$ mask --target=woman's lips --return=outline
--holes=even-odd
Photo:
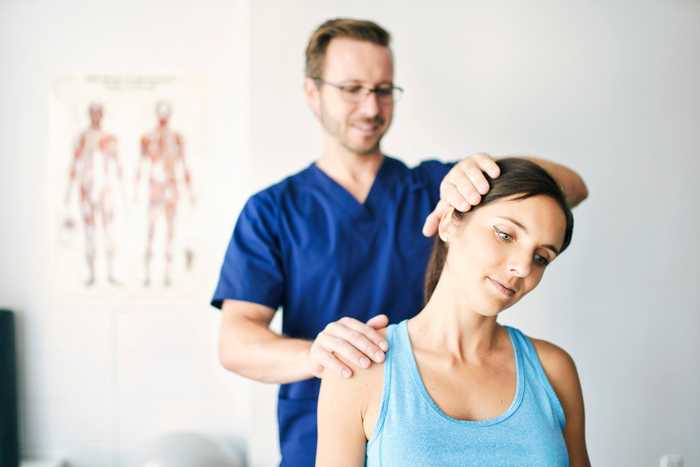
[[[489,279],[490,283],[493,284],[496,289],[497,290],[502,294],[508,297],[512,297],[515,293],[515,290],[512,289],[504,285],[498,281],[487,276],[487,279]]]

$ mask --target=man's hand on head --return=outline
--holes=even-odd
[[[477,153],[458,162],[443,179],[440,186],[440,200],[435,208],[427,217],[423,227],[423,234],[428,237],[435,234],[441,218],[451,207],[465,213],[481,202],[482,196],[486,194],[490,188],[484,172],[492,178],[497,178],[500,174],[500,169],[493,158],[485,153]]]
[[[336,356],[340,356],[347,361],[356,362],[360,368],[368,368],[372,362],[380,363],[384,361],[385,353],[388,349],[388,344],[384,338],[377,330],[384,328],[388,325],[388,317],[382,314],[373,317],[365,323],[349,317],[345,317],[328,324],[322,332],[318,334],[311,347],[308,354],[309,364],[313,375],[321,379],[324,370],[336,371],[344,377],[348,378],[352,376],[352,370]]]

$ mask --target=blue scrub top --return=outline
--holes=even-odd
[[[363,322],[380,313],[387,314],[391,323],[398,323],[415,315],[422,308],[424,273],[434,240],[422,235],[421,231],[425,218],[439,201],[439,183],[454,164],[428,160],[410,169],[399,160],[385,156],[365,203],[361,203],[314,164],[251,197],[240,214],[225,256],[212,305],[220,309],[224,299],[232,299],[252,302],[283,310],[282,332],[285,336],[313,340],[329,323],[347,315]],[[321,380],[313,378],[281,386],[278,397],[278,418],[283,467],[306,467],[314,465],[316,446],[316,407]]]

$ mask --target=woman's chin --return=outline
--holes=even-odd
[[[505,310],[512,306],[517,300],[514,301],[510,300],[505,300],[501,298],[495,298],[492,296],[486,296],[482,302],[482,306],[479,309],[479,314],[486,317],[494,317],[498,315]]]

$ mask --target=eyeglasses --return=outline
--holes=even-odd
[[[346,102],[356,104],[362,102],[370,93],[374,93],[379,103],[384,105],[397,102],[403,94],[403,88],[389,84],[380,85],[372,88],[359,84],[339,84],[326,81],[319,77],[314,78],[317,83],[328,85],[340,90],[341,95]]]

